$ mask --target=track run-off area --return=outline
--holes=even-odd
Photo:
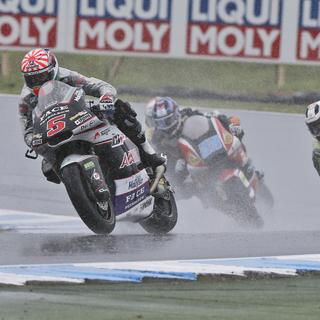
[[[266,225],[260,230],[244,229],[218,211],[203,208],[201,202],[196,197],[178,202],[179,220],[173,232],[165,236],[152,236],[145,233],[138,224],[119,223],[111,236],[97,236],[87,229],[75,212],[62,185],[49,184],[41,174],[40,159],[34,161],[24,158],[25,149],[18,117],[17,96],[0,95],[1,112],[0,125],[1,146],[0,169],[0,283],[20,285],[32,280],[82,283],[85,279],[139,282],[149,277],[196,280],[199,274],[212,275],[245,276],[254,272],[293,276],[307,271],[320,271],[320,215],[320,199],[318,195],[320,180],[312,166],[311,156],[312,146],[311,138],[304,123],[303,115],[246,111],[225,111],[229,115],[234,114],[240,116],[245,132],[244,140],[254,164],[265,172],[265,179],[275,198],[275,205],[272,211],[260,210]],[[143,123],[143,103],[134,105]]]

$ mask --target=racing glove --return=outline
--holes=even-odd
[[[237,137],[241,140],[243,138],[244,134],[243,128],[239,125],[231,124],[229,126],[229,130],[231,133],[233,135]]]
[[[113,117],[115,110],[115,101],[114,96],[110,95],[102,95],[99,100],[99,111],[105,113],[103,114],[107,117]]]
[[[137,113],[133,110],[128,102],[125,102],[119,99],[118,98],[115,102],[114,107],[115,105],[114,119],[119,122],[127,120],[134,122],[136,121]]]

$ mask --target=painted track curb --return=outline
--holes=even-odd
[[[244,278],[255,273],[258,276],[278,275],[276,276],[296,276],[312,272],[320,272],[320,254],[318,255],[287,256],[229,259],[184,260],[178,261],[154,261],[103,263],[52,264],[36,265],[24,265],[0,266],[0,284],[13,285],[24,285],[30,282],[41,282],[84,283],[89,280],[94,281],[133,282],[142,282],[145,278],[180,280],[196,280],[201,276],[235,276]]]

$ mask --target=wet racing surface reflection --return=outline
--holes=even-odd
[[[267,183],[273,193],[275,200],[275,206],[272,212],[261,212],[266,224],[262,230],[242,229],[229,218],[218,212],[204,208],[198,199],[192,198],[178,202],[179,215],[178,224],[170,235],[162,236],[152,236],[145,233],[140,226],[117,226],[115,232],[108,236],[96,236],[91,233],[76,214],[67,196],[63,186],[47,183],[41,173],[40,160],[32,161],[24,158],[25,147],[23,143],[16,113],[17,97],[1,97],[2,105],[6,110],[0,120],[0,135],[5,138],[10,132],[10,139],[15,144],[3,143],[0,161],[0,264],[55,263],[80,262],[119,261],[197,259],[228,257],[257,256],[317,253],[320,234],[320,201],[318,195],[319,179],[312,167],[311,156],[311,139],[304,125],[302,115],[288,115],[239,111],[233,112],[240,116],[246,133],[245,140],[248,151],[256,166],[265,171]],[[36,217],[37,221],[29,225],[24,217],[26,213],[34,214],[39,213]],[[142,106],[136,106],[141,118]],[[12,231],[1,231],[8,228],[8,224]],[[1,214],[6,215],[5,224]],[[39,214],[43,218],[40,224]]]

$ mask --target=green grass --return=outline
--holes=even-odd
[[[306,276],[301,278],[265,279],[252,280],[234,279],[211,280],[194,282],[154,282],[139,284],[120,284],[62,285],[35,285],[24,287],[0,287],[0,320],[36,319],[47,320],[62,319],[76,320],[115,319],[174,319],[180,320],[208,319],[267,320],[271,319],[282,320],[296,320],[301,319],[318,320],[320,316],[320,278],[316,276]]]
[[[220,100],[192,99],[186,99],[176,98],[177,103],[182,106],[197,108],[228,109],[256,110],[263,111],[274,112],[297,113],[305,113],[305,105],[291,104],[287,104],[255,103],[240,102],[232,101]],[[125,100],[133,102],[143,103],[147,104],[149,100],[153,96],[141,96],[125,95],[127,94],[120,96]]]
[[[91,55],[57,54],[60,65],[88,76],[93,76],[110,82],[116,87],[123,85],[145,88],[156,88],[169,86],[174,87],[182,87],[202,89],[223,93],[235,93],[256,95],[275,94],[288,94],[298,91],[319,91],[319,82],[320,66],[286,66],[286,83],[280,91],[277,87],[276,75],[277,71],[276,65],[266,64],[194,60],[124,57],[115,75],[110,78],[110,73],[115,63],[119,61],[119,57]],[[24,52],[10,52],[10,76],[0,78],[0,92],[7,93],[19,93],[23,80],[19,71],[20,62],[23,56]],[[229,102],[225,103],[219,102],[227,107],[232,104],[232,108],[238,108],[292,112],[301,112],[302,106],[275,105],[260,103],[241,103]],[[182,103],[189,105],[197,105],[201,99],[182,99]],[[201,106],[213,103],[206,101],[202,101]]]

